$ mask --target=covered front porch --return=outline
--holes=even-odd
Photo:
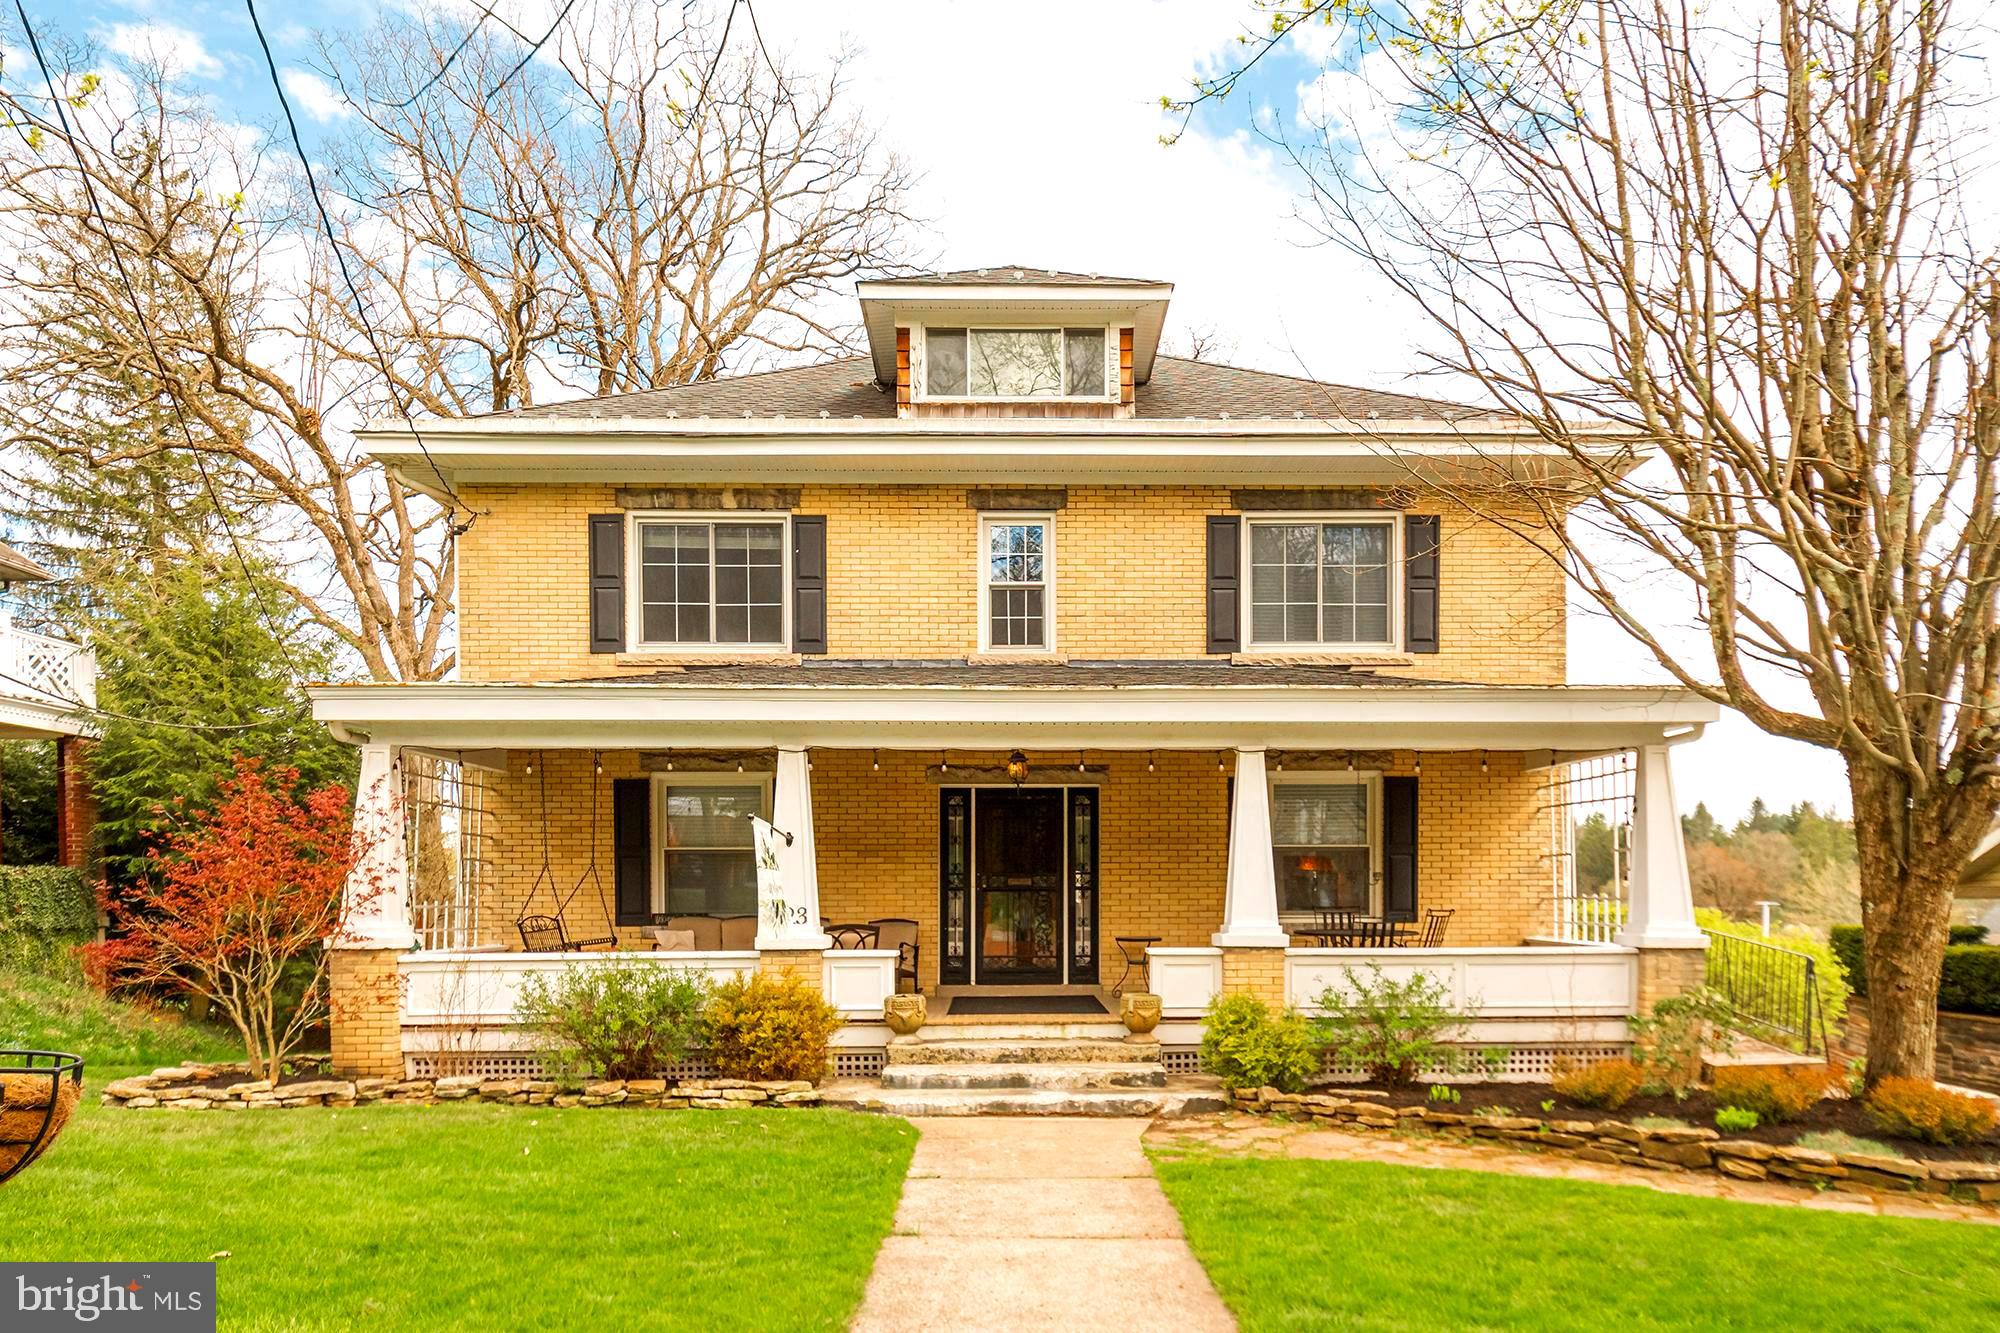
[[[399,851],[356,923],[344,970],[394,970],[398,1012],[357,1028],[376,1063],[456,1046],[496,1059],[521,1052],[513,995],[529,973],[622,956],[729,975],[763,968],[807,976],[851,1019],[842,1039],[855,1073],[886,1043],[881,1004],[893,990],[1022,996],[1058,990],[1149,989],[1163,997],[1167,1048],[1193,1048],[1208,1000],[1232,989],[1307,1008],[1352,965],[1431,969],[1480,1014],[1474,1039],[1614,1046],[1649,988],[1647,949],[1697,949],[1671,791],[1669,745],[1696,733],[1709,708],[1671,693],[1348,684],[1304,691],[1013,690],[720,691],[599,683],[587,686],[358,687],[316,691],[316,709],[363,747],[363,819],[392,833]],[[1619,871],[1607,885],[1578,884],[1574,840],[1583,770],[1603,775],[1598,800],[1621,830]],[[790,920],[759,919],[748,815],[792,835],[778,850]],[[531,918],[555,918],[567,949],[522,929]],[[1382,924],[1383,934],[1321,935],[1334,920]]]

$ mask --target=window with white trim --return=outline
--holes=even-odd
[[[1045,516],[988,517],[982,521],[982,646],[996,650],[1046,650],[1053,645],[1053,521]]]
[[[746,779],[724,774],[698,774],[657,782],[661,859],[662,911],[671,915],[754,915],[756,911],[756,878],[751,815],[769,817],[768,777],[760,775]]]
[[[1090,328],[931,328],[925,329],[923,392],[929,398],[1105,398],[1111,377],[1107,357],[1111,345],[1104,327]]]
[[[1250,642],[1254,647],[1325,646],[1386,648],[1394,646],[1398,610],[1396,597],[1397,527],[1396,519],[1299,516],[1246,522],[1250,579]]]
[[[1271,825],[1280,915],[1304,919],[1319,910],[1347,910],[1374,916],[1379,907],[1380,783],[1378,775],[1325,773],[1271,781]]]
[[[640,647],[690,647],[725,646],[781,648],[786,644],[786,520],[676,518],[635,519],[635,617]]]

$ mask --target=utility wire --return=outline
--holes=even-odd
[[[43,77],[49,98],[84,185],[90,206],[110,251],[120,283],[133,310],[141,334],[212,505],[294,685],[302,684],[302,674],[290,653],[287,635],[266,601],[262,584],[253,572],[222,503],[178,396],[171,386],[173,379],[151,333],[151,324],[142,305],[98,197],[93,178],[83,158],[36,33],[21,0],[13,2]]]
[[[292,109],[282,85],[276,64],[253,0],[244,0],[269,71],[273,88],[281,107],[311,195],[367,341],[374,354],[391,401],[405,421],[419,449],[450,500],[453,512],[463,508],[468,518],[463,525],[448,517],[447,530],[450,539],[468,530],[477,515],[456,492],[435,461],[408,406],[397,391],[388,360],[377,337],[365,303],[354,280],[319,188]]]
[[[44,694],[59,700],[74,712],[135,723],[146,726],[171,728],[191,732],[241,732],[282,725],[282,719],[273,718],[250,723],[236,724],[193,723],[165,719],[143,717],[101,707],[47,691],[43,686],[0,671],[0,681],[25,688],[35,694]]]

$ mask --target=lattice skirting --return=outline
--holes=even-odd
[[[1581,1065],[1630,1056],[1630,1044],[1566,1044],[1508,1045],[1496,1043],[1491,1046],[1463,1046],[1469,1065],[1455,1072],[1441,1069],[1426,1070],[1422,1077],[1435,1080],[1486,1081],[1489,1077],[1486,1067],[1479,1057],[1484,1049],[1506,1050],[1506,1059],[1493,1079],[1500,1082],[1547,1082],[1559,1063]],[[1329,1082],[1359,1082],[1366,1076],[1360,1068],[1339,1066],[1329,1052],[1322,1060],[1322,1077]]]
[[[411,1053],[405,1054],[405,1076],[412,1079],[454,1076],[475,1076],[492,1079],[539,1078],[544,1073],[542,1057],[535,1052],[496,1052],[472,1051]],[[877,1077],[884,1067],[886,1055],[884,1049],[842,1048],[834,1052],[834,1077]],[[712,1064],[698,1056],[670,1065],[661,1076],[671,1080],[712,1078],[718,1072]]]

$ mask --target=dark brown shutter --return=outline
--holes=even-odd
[[[626,645],[624,618],[625,514],[591,514],[588,519],[590,652],[595,653],[623,652]]]
[[[1418,778],[1412,776],[1392,777],[1382,779],[1384,880],[1384,918],[1395,921],[1414,921],[1418,915]]]
[[[827,654],[826,549],[826,517],[793,515],[792,528],[794,597],[793,614],[793,652],[806,655]]]
[[[1437,653],[1439,649],[1440,516],[1411,514],[1404,516],[1405,650],[1414,653]]]
[[[1207,652],[1213,654],[1237,652],[1241,643],[1240,619],[1241,615],[1240,518],[1231,514],[1207,518]]]
[[[646,778],[623,778],[613,780],[613,828],[616,917],[618,925],[645,925],[651,922],[651,866],[652,862],[651,781]]]

